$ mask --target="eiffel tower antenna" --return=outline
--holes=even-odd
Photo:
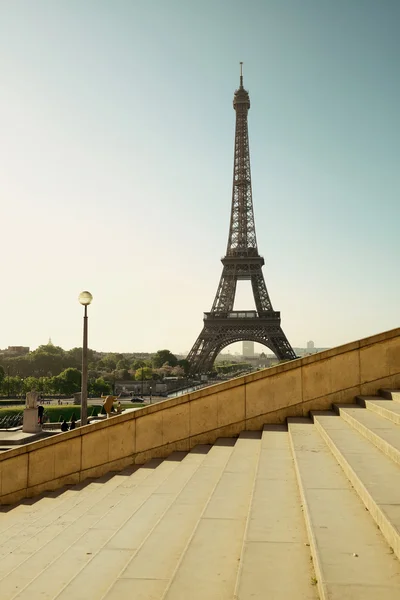
[[[240,61],[240,86],[234,93],[233,106],[236,113],[236,122],[231,214],[229,234],[226,255],[222,258],[223,270],[215,298],[210,312],[204,314],[204,325],[200,334],[187,357],[192,374],[206,372],[211,370],[215,359],[222,349],[232,343],[240,341],[253,341],[265,345],[282,361],[297,358],[281,327],[280,312],[273,310],[262,271],[264,260],[258,251],[253,208],[247,116],[250,108],[250,100],[248,92],[243,88],[243,63]],[[255,311],[233,311],[237,280],[250,280],[256,307]]]

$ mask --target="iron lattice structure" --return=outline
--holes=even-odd
[[[243,77],[241,68],[239,89],[235,91],[233,105],[236,115],[234,163],[231,217],[226,255],[222,260],[223,270],[215,298],[210,312],[204,314],[204,326],[187,358],[190,364],[190,370],[192,374],[210,371],[217,356],[222,349],[232,343],[247,340],[261,343],[271,349],[280,360],[288,360],[297,358],[281,327],[280,312],[274,311],[269,297],[262,270],[264,259],[258,252],[253,208],[247,116],[250,105],[249,93],[243,88]],[[237,280],[250,280],[257,311],[233,311]]]

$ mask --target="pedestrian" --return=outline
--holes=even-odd
[[[65,417],[61,425],[61,431],[65,432],[68,431],[68,424],[66,420],[65,421]]]
[[[39,406],[38,404],[38,422],[40,425],[44,425],[43,424],[44,406],[40,404]]]
[[[71,419],[70,428],[68,429],[72,430],[75,429],[76,425],[76,418],[74,413],[73,412]]]

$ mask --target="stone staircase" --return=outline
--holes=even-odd
[[[382,390],[381,396],[358,396],[357,404],[334,405],[332,411],[313,411],[310,418],[289,418],[287,425],[265,425],[262,431],[243,431],[237,439],[220,437],[214,445],[198,445],[190,453],[174,452],[166,460],[154,459],[140,467],[136,467],[0,508],[0,600],[128,600],[317,600],[399,600],[400,594],[400,391]]]

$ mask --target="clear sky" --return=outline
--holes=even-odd
[[[274,309],[281,311],[283,328],[292,346],[304,346],[310,338],[318,347],[333,346],[399,326],[400,108],[400,1],[394,0],[63,0],[0,0],[0,140],[1,270],[0,349],[10,345],[37,346],[50,338],[65,349],[81,345],[82,309],[77,299],[80,290],[91,290],[89,343],[93,349],[115,351],[152,351],[166,347],[177,353],[189,350],[201,329],[203,313],[211,308],[222,268],[220,261],[226,250],[230,214],[235,114],[231,102],[239,80],[239,61],[244,61],[244,83],[250,94],[249,130],[255,217],[259,251],[265,258],[264,274]],[[254,308],[247,282],[239,282],[236,308]]]

